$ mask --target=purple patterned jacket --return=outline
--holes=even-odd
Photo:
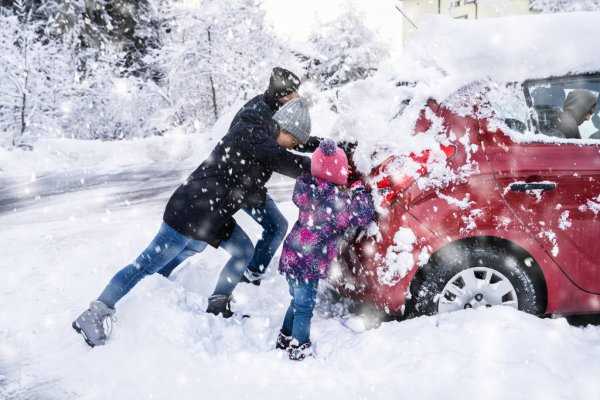
[[[328,272],[329,266],[337,255],[339,240],[350,226],[357,226],[364,227],[373,219],[375,211],[370,195],[363,190],[349,190],[338,186],[332,183],[304,174],[297,179],[292,199],[299,209],[299,218],[285,240],[280,261],[279,270],[282,274],[289,275],[301,280],[313,280],[325,278]]]

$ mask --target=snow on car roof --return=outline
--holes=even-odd
[[[434,16],[424,19],[407,44],[405,62],[400,68],[403,77],[420,81],[442,80],[446,82],[445,95],[470,81],[490,78],[502,82],[516,81],[600,70],[600,22],[600,12],[578,12],[507,17],[476,20],[457,20],[446,17]]]
[[[402,59],[383,66],[376,75],[366,80],[354,82],[341,90],[337,98],[339,113],[332,128],[336,137],[349,137],[360,142],[354,159],[360,171],[367,173],[391,154],[406,154],[439,147],[435,128],[430,134],[412,135],[416,121],[427,100],[432,98],[451,106],[456,106],[453,95],[477,81],[489,87],[491,82],[522,82],[526,80],[589,72],[600,71],[600,12],[549,14],[485,19],[474,21],[456,20],[446,17],[434,16],[424,20],[408,42]],[[329,105],[323,101],[323,111],[317,113],[317,120],[322,121],[321,114],[329,110]],[[398,87],[394,84],[399,81],[416,83],[414,85]],[[402,101],[411,98],[410,104],[398,112]],[[516,100],[502,95],[499,103]],[[525,109],[525,98],[517,105]]]

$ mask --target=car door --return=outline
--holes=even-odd
[[[501,146],[492,146],[487,150],[497,181],[503,189],[503,198],[515,217],[532,233],[543,248],[555,261],[572,282],[584,290],[594,293],[600,293],[600,247],[597,243],[600,235],[600,144],[546,143],[518,143],[508,140]]]

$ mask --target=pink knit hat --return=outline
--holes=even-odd
[[[337,147],[335,141],[328,139],[324,139],[320,144],[318,149],[313,154],[311,160],[311,174],[315,177],[325,180],[338,185],[346,185],[348,178],[348,161],[346,155],[342,149]]]

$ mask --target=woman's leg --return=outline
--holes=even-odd
[[[174,269],[187,259],[197,253],[193,251],[188,249],[186,249],[179,253],[174,259],[167,263],[164,267],[160,269],[157,273],[164,276],[164,277],[168,278]]]
[[[287,278],[293,293],[292,307],[293,309],[293,318],[292,337],[301,345],[310,342],[310,328],[311,320],[316,302],[318,280],[306,281],[293,278]]]
[[[171,261],[158,271],[158,273],[168,278],[174,269],[178,266],[188,258],[194,255],[202,252],[207,247],[207,243],[202,241],[194,240],[190,240],[185,250],[183,251]]]
[[[260,224],[263,229],[262,236],[256,244],[255,250],[252,258],[248,265],[248,269],[254,273],[259,274],[264,273],[274,255],[285,236],[288,227],[288,223],[286,219],[280,211],[271,197],[267,195],[266,201],[264,207],[255,209],[244,209],[244,211]]]
[[[231,257],[224,267],[221,272],[215,289],[212,295],[221,295],[230,297],[235,287],[239,282],[242,274],[252,257],[254,252],[254,248],[250,239],[244,231],[236,224],[232,233],[229,239],[221,243],[220,247],[224,248],[231,256]]]
[[[187,245],[192,240],[179,233],[169,226],[163,223],[158,233],[147,248],[138,256],[134,262],[121,270],[114,276],[101,294],[97,299],[109,307],[114,308],[116,303],[126,294],[143,278],[158,271],[174,259],[179,256],[181,252],[185,250]]]

